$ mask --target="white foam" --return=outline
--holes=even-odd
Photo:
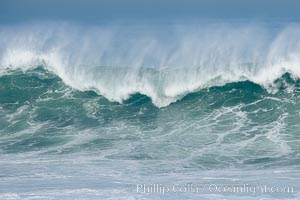
[[[289,72],[296,77],[300,77],[300,25],[287,25],[279,30],[274,30],[268,25],[215,24],[207,25],[194,25],[159,27],[134,26],[130,27],[88,27],[72,25],[65,23],[50,23],[46,24],[29,24],[0,28],[0,63],[2,72],[8,68],[13,69],[19,68],[24,70],[41,65],[58,75],[65,83],[80,90],[93,89],[110,100],[121,102],[135,92],[150,96],[154,104],[160,107],[165,106],[179,99],[186,94],[203,88],[247,79],[263,86],[267,87],[284,73]]]

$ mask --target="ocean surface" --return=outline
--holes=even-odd
[[[0,199],[289,199],[300,199],[300,24],[293,22],[272,23],[242,22],[205,22],[194,24],[155,25],[85,26],[61,22],[34,23],[0,27]]]

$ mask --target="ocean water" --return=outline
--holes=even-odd
[[[300,67],[300,24],[288,22],[273,24],[269,23],[221,22],[195,24],[110,26],[83,26],[60,22],[48,22],[7,26],[1,26],[0,34],[0,199],[300,199]]]

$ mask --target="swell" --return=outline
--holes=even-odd
[[[181,25],[162,27],[131,26],[127,27],[120,26],[84,27],[63,23],[49,23],[45,25],[39,24],[27,24],[0,28],[0,59],[1,73],[6,74],[9,70],[20,69],[25,71],[41,65],[62,79],[65,84],[82,91],[92,90],[112,101],[122,102],[127,99],[133,94],[138,93],[148,96],[156,106],[163,107],[182,98],[190,93],[214,86],[221,86],[228,83],[248,80],[265,88],[271,93],[278,89],[273,82],[287,72],[296,80],[300,75],[299,65],[300,61],[300,26],[296,24],[273,25],[269,24],[232,24],[220,23],[191,25]]]
[[[46,70],[42,65],[25,71],[21,70],[7,70],[6,73],[1,76],[0,75],[1,105],[9,104],[14,105],[15,103],[23,105],[33,102],[47,101],[52,99],[49,97],[58,98],[62,100],[75,97],[81,99],[85,98],[90,99],[104,97],[106,102],[102,101],[105,105],[116,105],[116,102],[111,102],[105,96],[97,94],[97,90],[89,90],[89,89],[82,91],[72,88],[65,84],[63,80],[55,74],[50,71]],[[260,85],[245,79],[244,81],[231,82],[221,85],[213,84],[215,85],[192,91],[183,96],[177,103],[179,105],[186,104],[186,102],[196,102],[204,96],[210,96],[213,104],[226,104],[227,100],[225,99],[237,98],[238,102],[242,102],[246,104],[258,99],[266,97],[283,98],[286,94],[297,96],[300,90],[300,79],[296,78],[291,73],[286,73],[272,83],[276,91],[271,93],[265,88]],[[145,103],[149,105],[156,106],[150,96],[145,95],[137,92],[133,92],[126,99],[121,102],[123,106],[132,106],[139,107]],[[145,72],[139,72],[142,73],[151,73],[151,76],[156,77],[160,73],[152,69],[146,69]],[[109,73],[118,74],[114,71],[112,73],[111,69],[101,69],[104,70],[98,73],[103,74]],[[123,74],[122,69],[117,71]],[[70,93],[75,93],[71,95]]]
[[[149,69],[142,68],[136,71],[126,68],[114,68],[100,67],[89,72],[81,71],[76,71],[74,75],[76,78],[75,80],[65,79],[65,76],[57,76],[53,71],[49,71],[47,66],[39,66],[25,69],[7,69],[0,77],[4,82],[9,75],[16,80],[16,84],[22,84],[22,79],[18,81],[18,76],[24,76],[24,84],[16,87],[20,89],[15,94],[34,95],[34,85],[25,85],[31,82],[35,83],[35,78],[42,82],[36,86],[47,90],[51,85],[51,90],[55,91],[60,88],[68,88],[68,86],[77,90],[84,92],[92,91],[112,102],[117,102],[122,104],[129,101],[140,95],[148,97],[155,106],[160,107],[164,107],[179,100],[188,98],[198,93],[209,92],[217,88],[221,88],[220,91],[229,87],[233,89],[244,85],[242,93],[249,93],[256,92],[251,89],[258,87],[262,91],[269,95],[276,94],[279,92],[293,92],[298,90],[299,86],[299,78],[291,73],[284,73],[273,81],[267,84],[259,84],[244,77],[233,79],[225,79],[220,75],[200,84],[186,83],[189,79],[188,75],[193,75],[193,71],[187,72],[187,70],[175,69],[170,70],[168,69],[163,70]],[[2,82],[3,94],[5,94],[7,87],[14,87],[13,81],[7,85]],[[175,76],[184,74],[183,78]],[[38,93],[36,95],[42,95]],[[52,86],[49,81],[53,84]]]
[[[0,151],[5,153],[30,152],[34,151],[40,154],[60,154],[86,151],[100,154],[108,159],[127,159],[131,160],[150,159],[166,159],[162,156],[180,161],[180,166],[195,166],[212,168],[217,167],[247,165],[256,165],[260,167],[269,165],[288,164],[293,165],[298,161],[295,153],[298,151],[299,114],[300,82],[287,73],[273,83],[279,88],[276,93],[272,94],[259,85],[249,81],[234,82],[219,86],[210,87],[186,95],[182,99],[163,108],[157,108],[147,96],[139,94],[133,95],[122,103],[111,102],[92,91],[79,91],[68,86],[56,75],[40,67],[24,72],[20,70],[12,71],[0,77],[0,128],[1,146]],[[177,151],[167,151],[163,155],[166,146]],[[213,148],[216,154],[210,155],[209,148]],[[225,156],[227,158],[219,160],[217,155]],[[128,145],[129,141],[134,147]],[[231,151],[231,155],[226,154]]]

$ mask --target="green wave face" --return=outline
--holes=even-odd
[[[225,168],[229,166],[240,167],[250,167],[254,165],[260,168],[276,166],[295,166],[298,161],[300,124],[299,81],[292,79],[288,73],[274,83],[280,89],[272,95],[260,86],[248,81],[227,84],[223,86],[207,88],[187,95],[180,100],[164,108],[158,108],[152,104],[151,99],[141,94],[136,94],[122,103],[111,102],[92,91],[79,91],[66,86],[61,79],[41,68],[37,68],[26,72],[14,71],[0,78],[0,131],[1,141],[0,150],[1,154],[24,153],[47,154],[51,155],[84,152],[91,154],[99,154],[110,160],[116,159],[127,160],[169,160],[176,161],[179,168],[190,167],[211,169],[216,168]]]
[[[80,198],[85,199],[106,199],[107,195],[125,199],[145,197],[145,199],[162,199],[167,198],[174,199],[191,198],[208,199],[215,198],[216,193],[209,191],[209,184],[224,185],[274,185],[291,186],[296,191],[299,185],[300,105],[300,81],[287,73],[272,84],[276,89],[272,94],[259,85],[249,81],[234,82],[221,86],[210,87],[188,94],[172,104],[160,108],[153,104],[151,98],[141,94],[135,94],[121,103],[110,101],[93,91],[79,91],[68,86],[57,76],[39,67],[25,72],[17,70],[8,72],[0,77],[0,199],[8,199],[12,197],[28,198],[32,197],[62,199]],[[136,193],[136,184],[151,184],[155,183],[170,187],[174,184],[186,185],[191,182],[196,187],[203,188],[199,193],[170,193],[163,195],[159,193]],[[256,199],[264,195],[269,199],[279,198],[298,199],[298,193],[273,193],[263,194],[258,192],[254,194],[242,193],[230,197],[234,199]],[[232,193],[220,192],[217,198],[227,198]]]

